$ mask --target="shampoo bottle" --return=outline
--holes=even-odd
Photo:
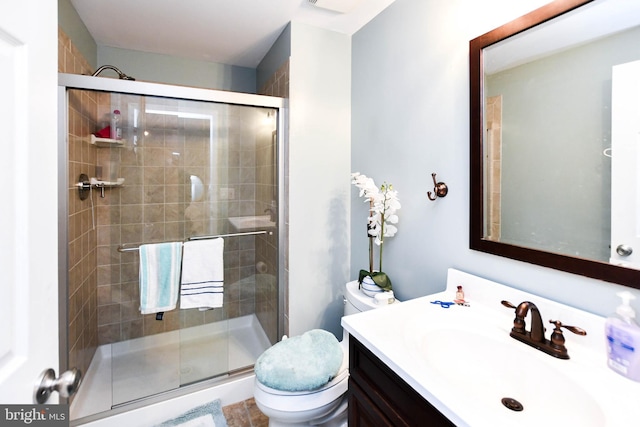
[[[120,110],[115,109],[111,117],[110,130],[110,135],[111,139],[120,140],[122,139],[121,116]]]
[[[629,304],[630,300],[635,297],[628,291],[624,291],[616,294],[622,298],[622,304],[617,307],[615,315],[608,318],[605,324],[605,333],[607,342],[608,360],[608,366],[614,371],[635,381],[640,381],[640,327],[635,320],[635,312]]]

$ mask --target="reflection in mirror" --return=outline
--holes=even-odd
[[[558,0],[470,42],[471,100],[471,248],[609,281],[640,287],[640,255],[640,242],[633,241],[640,233],[640,218],[635,208],[640,202],[637,189],[639,152],[634,151],[640,137],[640,72],[640,26],[640,3],[626,0]]]

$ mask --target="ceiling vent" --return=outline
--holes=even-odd
[[[362,0],[308,0],[309,3],[317,7],[337,12],[344,13],[349,12],[355,8]]]

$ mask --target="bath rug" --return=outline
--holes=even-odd
[[[156,427],[228,427],[227,423],[222,411],[221,405],[221,401],[219,399],[194,408],[176,417],[155,426]]]

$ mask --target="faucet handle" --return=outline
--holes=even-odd
[[[502,299],[501,304],[504,306],[509,308],[516,309],[517,307],[508,301]]]
[[[505,307],[513,309],[516,311],[516,315],[514,319],[514,325],[512,331],[514,333],[520,334],[524,334],[526,325],[523,316],[519,315],[518,311],[518,307],[506,300],[502,300],[501,303]]]
[[[567,325],[563,325],[560,321],[556,320],[549,320],[550,323],[554,324],[555,327],[551,335],[550,340],[550,345],[555,351],[554,356],[564,359],[568,359],[569,357],[567,350],[564,344],[565,343],[565,339],[561,328],[564,328],[576,334],[583,336],[587,334],[585,330],[581,328]]]
[[[588,334],[587,333],[584,329],[578,327],[566,325],[562,324],[562,322],[557,320],[549,320],[549,323],[555,324],[554,333],[557,332],[562,333],[561,328],[564,328],[574,333],[575,334],[584,336]]]

